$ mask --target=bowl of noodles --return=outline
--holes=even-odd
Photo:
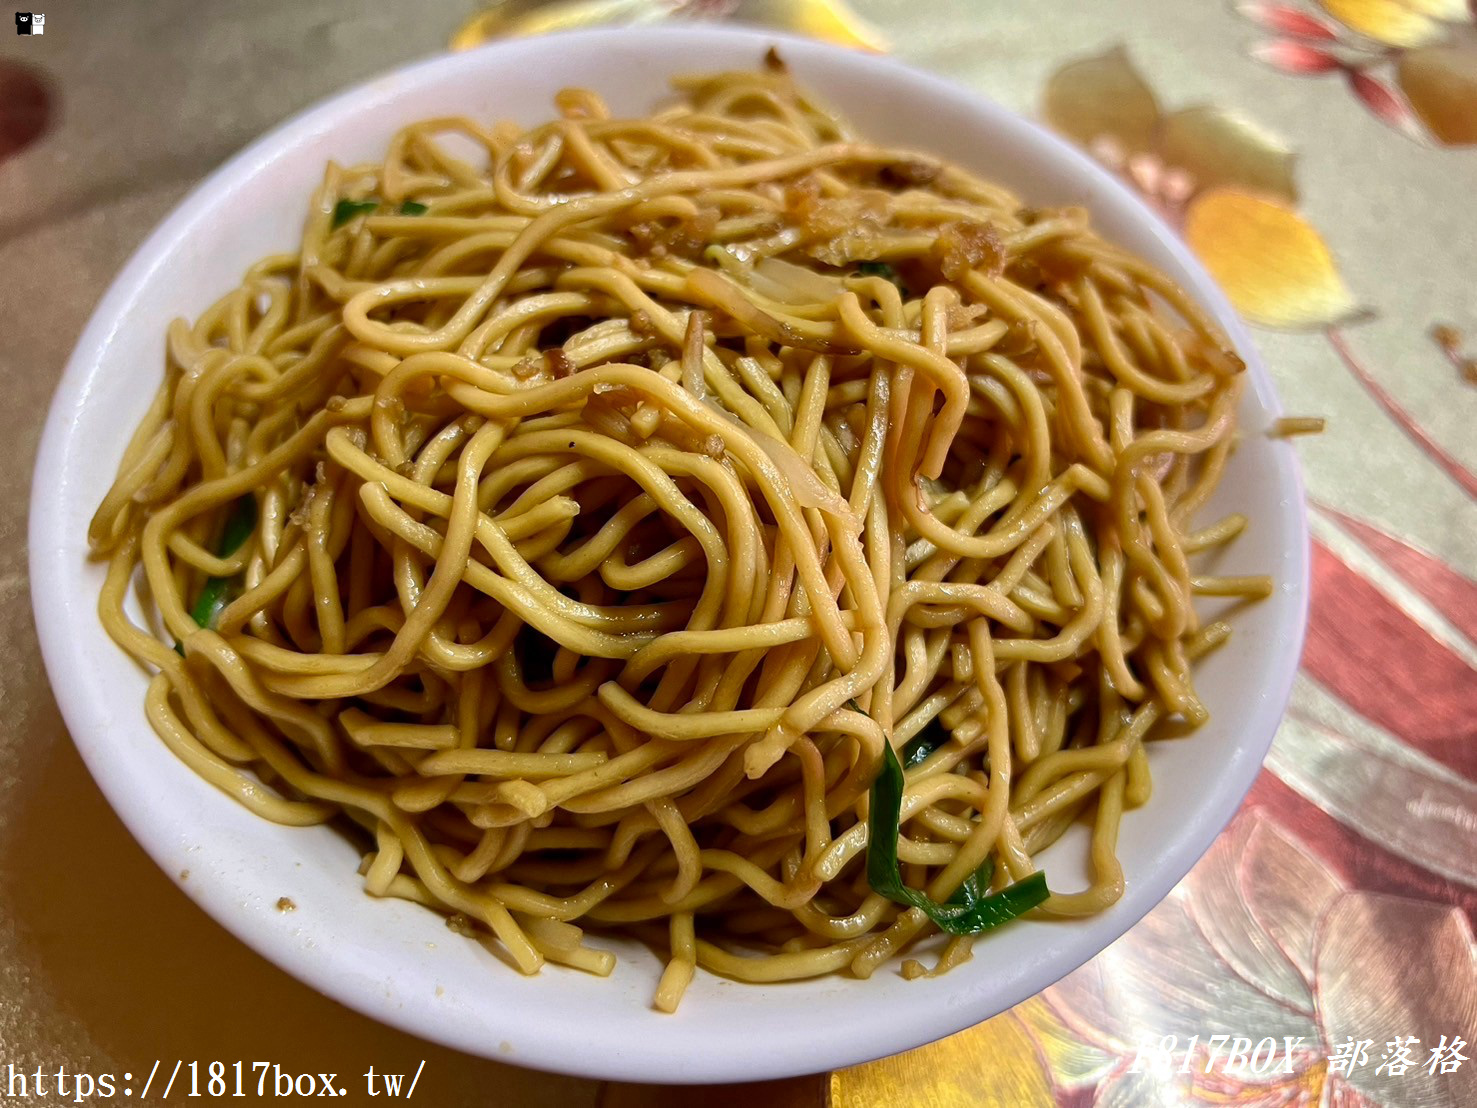
[[[1300,476],[1268,378],[1232,311],[1182,245],[1141,203],[1074,149],[1005,110],[897,62],[749,29],[689,27],[561,34],[430,60],[360,86],[286,123],[211,176],[147,239],[98,307],[59,386],[36,469],[30,539],[37,624],[59,704],[89,768],[132,834],[208,913],[272,961],[353,1008],[431,1040],[523,1065],[606,1078],[683,1082],[751,1080],[840,1067],[919,1045],[1004,1011],[1087,961],[1156,904],[1201,856],[1250,788],[1287,700],[1305,625],[1307,541]]]

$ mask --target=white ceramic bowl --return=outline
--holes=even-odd
[[[1125,820],[1120,843],[1128,891],[1111,911],[1075,922],[1019,921],[979,941],[973,961],[940,978],[906,982],[891,966],[865,982],[842,977],[773,986],[740,985],[701,972],[676,1015],[658,1015],[649,1004],[659,962],[645,950],[624,946],[614,977],[603,980],[553,966],[529,979],[447,930],[441,917],[410,903],[372,899],[362,891],[354,848],[330,828],[288,829],[262,821],[197,777],[158,741],[143,715],[145,675],[106,638],[95,613],[103,570],[86,559],[85,527],[160,376],[165,326],[175,316],[192,317],[237,283],[249,262],[297,243],[307,197],[328,161],[377,160],[394,130],[411,121],[445,113],[539,121],[559,88],[576,84],[596,88],[618,112],[643,113],[663,94],[672,73],[752,65],[776,42],[798,76],[877,139],[937,152],[1004,182],[1032,204],[1085,204],[1104,233],[1168,271],[1220,320],[1250,368],[1242,418],[1250,432],[1266,427],[1279,411],[1270,382],[1234,312],[1184,246],[1129,192],[1069,145],[988,101],[894,61],[756,30],[691,26],[584,32],[515,41],[412,65],[335,97],[263,137],[211,176],[157,228],[117,278],[80,339],[54,400],[37,463],[30,534],[32,593],[46,664],[65,719],[94,777],[132,833],[171,878],[188,868],[184,890],[218,921],[271,961],[352,1008],[410,1032],[476,1054],[570,1074],[676,1083],[757,1080],[840,1067],[911,1048],[984,1020],[1045,988],[1099,952],[1156,904],[1185,875],[1233,814],[1259,770],[1289,693],[1303,638],[1308,572],[1303,492],[1294,453],[1286,443],[1247,433],[1208,514],[1241,510],[1253,524],[1222,561],[1229,571],[1274,573],[1277,593],[1238,617],[1234,639],[1201,667],[1197,682],[1214,719],[1191,739],[1153,747],[1154,799]],[[1084,878],[1081,837],[1052,847],[1043,860],[1054,887],[1070,891]],[[290,915],[273,907],[282,895],[297,903]]]

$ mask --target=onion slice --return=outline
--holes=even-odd
[[[759,294],[777,302],[796,305],[831,302],[845,290],[840,281],[811,269],[774,257],[765,257],[754,266],[749,281],[750,287]]]

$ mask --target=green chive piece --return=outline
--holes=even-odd
[[[949,741],[950,734],[937,720],[933,720],[913,739],[903,747],[902,762],[905,769],[912,769],[926,761],[933,753]]]
[[[228,557],[236,553],[254,533],[257,523],[257,505],[253,495],[247,494],[237,501],[224,527],[219,548],[219,557]]]
[[[197,624],[204,628],[214,628],[219,615],[227,603],[225,596],[227,580],[219,577],[213,577],[208,579],[197,598],[191,612],[192,617]]]
[[[257,523],[257,506],[254,496],[248,494],[237,501],[224,527],[218,549],[218,557],[228,557],[237,552],[253,533]],[[205,583],[191,611],[192,618],[201,627],[213,629],[221,612],[230,601],[237,578],[210,577]]]
[[[423,215],[429,210],[427,205],[413,200],[406,200],[401,203],[398,210],[400,215],[413,216]]]
[[[994,869],[994,860],[988,857],[975,873],[970,874],[949,899],[948,904],[955,905],[969,906],[988,894],[989,885]]]
[[[860,262],[857,266],[856,275],[861,276],[875,276],[883,278],[896,286],[904,298],[908,297],[910,292],[893,266],[885,262],[872,260]]]
[[[333,229],[339,228],[358,216],[374,212],[379,206],[379,201],[374,199],[356,200],[344,198],[338,201],[334,207],[331,225]]]
[[[993,894],[985,894],[994,866],[988,861],[960,887],[947,904],[939,904],[921,892],[904,886],[897,855],[901,805],[905,781],[902,763],[889,744],[884,746],[883,763],[871,789],[866,873],[872,890],[900,904],[922,910],[940,929],[951,934],[978,934],[1007,922],[1042,903],[1050,894],[1043,874],[1038,872]]]

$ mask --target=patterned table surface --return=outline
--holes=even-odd
[[[709,1091],[703,1103],[797,1105],[1477,1105],[1477,992],[1477,245],[1477,32],[1467,0],[1170,0],[1085,4],[1067,0],[856,0],[852,11],[823,0],[513,0],[480,13],[474,0],[395,5],[349,0],[204,5],[162,0],[127,4],[74,2],[47,14],[43,37],[7,39],[0,57],[0,437],[14,461],[0,504],[0,1101],[6,1066],[144,1075],[155,1059],[270,1059],[293,1071],[410,1072],[426,1061],[416,1097],[441,1106],[687,1104],[693,1093],[545,1076],[433,1047],[348,1012],[269,966],[205,917],[143,855],[105,805],[66,737],[42,670],[30,619],[24,544],[28,475],[46,405],[71,344],[108,280],[153,224],[208,170],[261,131],[338,87],[452,44],[594,22],[735,15],[892,52],[1050,123],[1121,173],[1177,226],[1250,322],[1289,411],[1327,415],[1329,433],[1303,443],[1315,542],[1311,631],[1290,711],[1250,798],[1216,847],[1158,909],[1097,959],[1046,992],[984,1025],[900,1058],[814,1078]],[[1276,1064],[1224,1064],[1237,1036],[1276,1040]]]

